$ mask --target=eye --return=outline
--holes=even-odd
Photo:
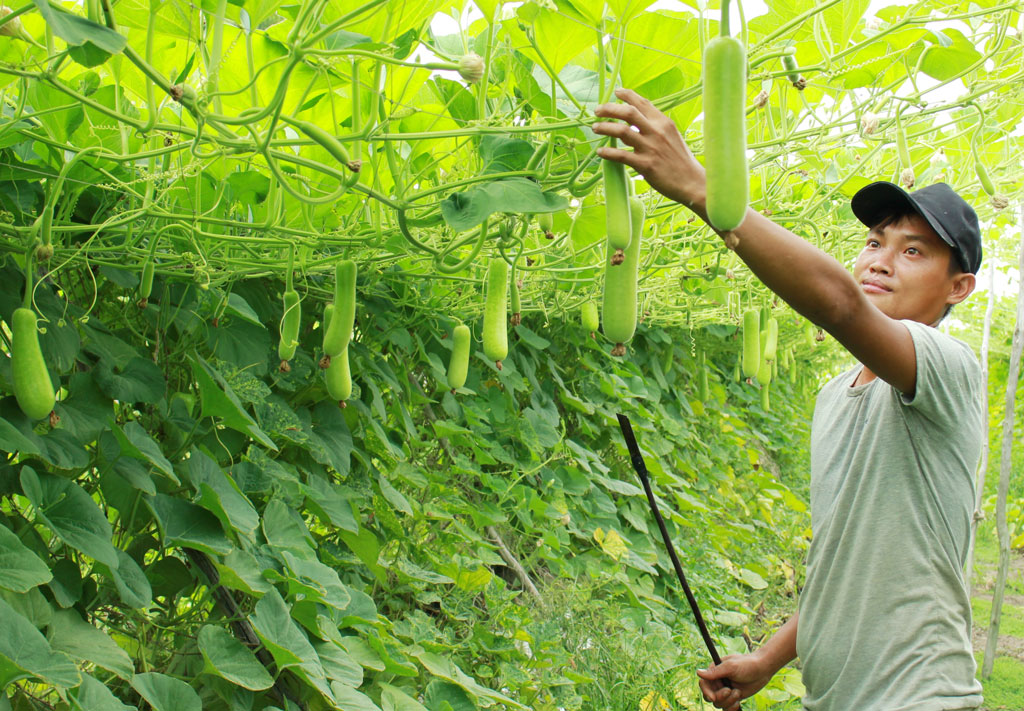
[[[878,240],[877,240],[873,238],[869,238],[866,243],[866,246],[869,247],[873,248],[878,246],[879,244]]]
[[[906,250],[908,254],[916,255],[920,254],[920,252],[918,248],[914,247],[910,247]]]

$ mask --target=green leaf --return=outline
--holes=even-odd
[[[362,666],[339,644],[332,641],[326,642],[313,642],[314,647],[322,663],[327,680],[334,681],[353,687],[359,687],[363,681],[363,675]]]
[[[93,376],[102,391],[112,399],[127,403],[138,403],[155,404],[164,397],[166,386],[163,373],[157,365],[151,361],[137,356],[131,360],[121,369],[115,370],[105,359],[99,362],[93,372]]]
[[[351,433],[343,415],[335,403],[321,402],[312,410],[312,423],[310,427],[310,453],[319,463],[332,466],[339,474],[347,474],[350,469],[351,454],[354,448]]]
[[[124,551],[118,550],[119,566],[110,573],[116,588],[123,602],[130,607],[138,609],[143,609],[149,606],[152,601],[152,592],[149,580],[134,559]]]
[[[52,579],[52,575],[48,565],[22,543],[18,536],[0,523],[0,586],[15,592],[26,592],[33,587],[46,583]]]
[[[196,355],[190,359],[193,372],[200,389],[201,405],[201,417],[219,417],[224,425],[244,434],[252,437],[268,448],[277,451],[276,445],[258,426],[254,419],[244,410],[236,395],[221,375],[199,356]]]
[[[70,691],[69,696],[73,705],[72,708],[78,711],[136,711],[136,707],[124,705],[121,701],[114,696],[107,686],[88,674],[82,673],[82,682],[80,686]]]
[[[251,538],[259,524],[259,516],[252,504],[241,491],[235,482],[209,455],[197,448],[193,448],[190,453],[188,464],[189,477],[200,495],[199,504],[217,516],[226,528],[232,528],[247,538]]]
[[[378,684],[382,690],[381,699],[383,711],[429,711],[428,709],[413,698],[397,687],[382,682]]]
[[[266,506],[263,513],[262,528],[268,543],[278,548],[292,551],[303,557],[310,557],[312,550],[316,545],[315,541],[309,532],[300,515],[278,498],[274,498]]]
[[[337,703],[337,707],[346,711],[382,711],[369,697],[353,688],[335,681],[331,686],[335,698]]]
[[[292,575],[289,578],[289,597],[301,594],[306,599],[313,599],[340,610],[345,610],[351,602],[347,587],[340,581],[337,571],[318,561],[299,558],[286,550],[281,555]]]
[[[933,31],[938,43],[931,45],[923,50],[925,54],[920,66],[922,71],[929,76],[940,81],[945,81],[953,78],[960,74],[968,67],[979,61],[982,57],[972,42],[957,29],[948,28]]]
[[[116,54],[121,52],[126,44],[126,38],[115,31],[78,15],[73,15],[50,5],[46,0],[33,0],[35,5],[54,33],[70,45],[76,46],[83,45],[86,41],[91,42],[99,48],[111,54]]]
[[[108,430],[108,423],[113,417],[113,404],[110,398],[101,392],[94,379],[89,373],[77,372],[71,375],[66,386],[70,396],[60,402],[59,413],[61,420],[61,427],[69,432],[80,442],[89,443],[96,441],[104,431]]]
[[[136,421],[130,421],[125,423],[123,430],[111,421],[110,430],[119,443],[122,455],[150,463],[176,484],[181,484],[173,470],[173,466],[162,453],[158,444]]]
[[[486,135],[481,138],[480,152],[484,165],[482,172],[484,174],[518,171],[525,169],[534,151],[533,145],[522,139],[493,135]]]
[[[23,455],[41,455],[41,448],[4,418],[0,417],[0,451],[11,453],[18,452]]]
[[[757,573],[745,568],[730,569],[730,573],[738,580],[756,590],[762,590],[768,587],[768,583]]]
[[[358,532],[359,528],[353,509],[350,496],[343,495],[343,487],[321,477],[310,475],[303,490],[306,495],[306,505],[324,522],[353,533]]]
[[[214,562],[221,577],[221,583],[226,586],[249,594],[258,596],[269,591],[273,586],[261,575],[264,568],[251,553],[235,548],[223,559],[223,563]]]
[[[112,672],[122,679],[129,680],[134,672],[132,658],[111,637],[82,619],[76,610],[58,610],[53,615],[48,631],[51,648],[56,651],[64,652],[73,659],[85,661]]]
[[[211,625],[205,625],[200,630],[198,636],[198,645],[207,666],[207,670],[239,686],[256,691],[266,689],[273,685],[273,680],[267,670],[257,659],[253,652],[227,630]]]
[[[414,648],[412,653],[429,672],[434,675],[459,686],[472,696],[485,699],[494,702],[503,703],[516,708],[526,708],[512,699],[498,692],[478,684],[461,670],[451,659],[420,649],[417,654]]]
[[[424,695],[427,706],[433,711],[442,711],[446,706],[453,711],[477,711],[477,705],[467,692],[455,684],[438,680],[433,680],[428,685]]]
[[[480,184],[463,193],[454,193],[441,202],[441,212],[448,225],[457,232],[475,228],[494,212],[525,213],[555,212],[567,209],[569,204],[566,198],[553,192],[545,192],[534,182],[525,178],[510,178]]]
[[[80,570],[77,563],[67,558],[63,558],[54,562],[51,570],[53,577],[48,585],[58,605],[65,608],[70,607],[81,599],[83,588],[83,583]]]
[[[146,502],[156,518],[162,532],[164,545],[188,547],[216,555],[226,554],[232,550],[232,545],[225,535],[217,518],[208,511],[190,502],[159,493],[154,496],[146,497]]]
[[[65,543],[113,569],[118,567],[118,554],[111,542],[112,531],[106,517],[86,491],[72,481],[45,472],[38,474],[28,465],[22,467],[20,478],[23,491],[35,508],[37,519],[41,520]]]
[[[249,171],[237,171],[230,174],[226,181],[229,199],[233,201],[237,201],[246,206],[254,206],[264,201],[269,193],[270,183],[269,177],[257,171],[247,170]],[[260,323],[257,319],[256,323]]]
[[[53,651],[47,641],[31,622],[15,610],[4,600],[0,598],[0,693],[10,683],[19,679],[36,678],[48,684],[63,688],[75,687],[81,682],[77,668],[65,654]]]
[[[256,603],[253,613],[249,618],[257,634],[271,653],[280,668],[299,667],[315,678],[324,679],[325,675],[320,660],[306,635],[292,620],[289,608],[276,590],[273,588]]]
[[[136,674],[131,680],[131,686],[152,706],[154,711],[202,711],[202,703],[197,693],[187,683],[166,675],[153,672]]]

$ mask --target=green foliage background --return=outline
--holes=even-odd
[[[806,538],[806,420],[816,381],[839,367],[836,350],[769,295],[706,227],[635,180],[648,215],[640,274],[641,328],[624,360],[577,326],[579,305],[600,297],[605,216],[591,110],[623,84],[655,100],[701,154],[700,48],[717,30],[715,7],[652,11],[644,0],[475,3],[483,17],[454,35],[438,36],[429,27],[438,11],[464,17],[465,3],[311,0],[301,3],[98,0],[62,5],[39,0],[14,8],[0,28],[0,318],[27,301],[41,315],[41,345],[59,394],[52,422],[30,423],[12,399],[9,359],[0,361],[0,708],[309,709],[653,708],[693,706],[693,668],[706,660],[614,426],[617,411],[633,418],[676,542],[725,651],[743,650],[792,610]],[[746,24],[752,205],[846,262],[858,249],[862,231],[849,212],[848,196],[873,179],[945,180],[974,201],[986,225],[986,253],[1005,264],[1012,247],[999,237],[1014,217],[997,207],[1020,195],[1021,3],[926,1],[886,7],[868,18],[866,0],[777,2]],[[488,258],[505,258],[522,281],[523,320],[501,371],[474,349],[467,387],[450,394],[444,384],[451,329],[458,319],[479,328],[481,281]],[[344,410],[326,397],[319,372],[320,318],[339,258],[359,263],[357,329],[351,352],[356,391]],[[770,308],[781,322],[781,351],[794,356],[771,385],[771,413],[754,387],[733,381],[738,316],[750,306]],[[302,341],[289,373],[275,358],[281,294],[292,279],[303,299]],[[794,674],[778,677],[756,706],[799,706]],[[339,137],[358,173],[299,129],[303,120]],[[456,61],[471,50],[482,57],[482,77],[460,82]],[[157,266],[154,292],[139,302],[139,273],[149,259]],[[794,51],[807,88],[793,87],[779,62]],[[977,184],[976,159],[989,169],[999,193],[991,202]],[[912,165],[900,165],[894,144],[899,126],[908,136]],[[554,212],[554,240],[539,234],[530,216]],[[711,394],[699,398],[698,352],[705,355]],[[520,562],[539,595],[527,592],[511,561]]]

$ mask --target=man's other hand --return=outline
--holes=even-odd
[[[756,653],[738,655],[729,655],[723,658],[720,665],[712,665],[707,669],[698,669],[697,673],[700,678],[699,685],[705,700],[726,711],[734,711],[740,708],[741,701],[754,695],[769,682],[773,675]],[[722,682],[723,678],[730,681],[732,688],[726,688]]]

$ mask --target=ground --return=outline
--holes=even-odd
[[[1013,550],[1001,616],[997,654],[991,678],[982,680],[985,699],[984,711],[1024,711],[1024,551]],[[991,611],[992,594],[998,563],[998,550],[992,523],[988,520],[979,531],[972,603],[974,622],[972,637],[980,672]]]

